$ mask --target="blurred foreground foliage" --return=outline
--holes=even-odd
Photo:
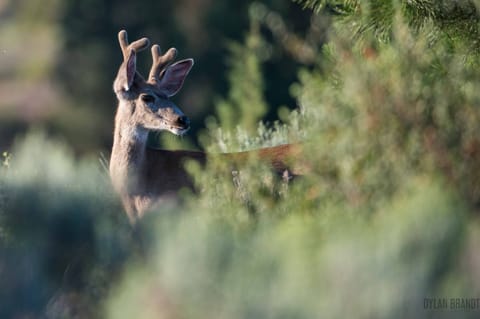
[[[0,318],[39,318],[45,315],[49,318],[73,318],[78,311],[85,318],[93,318],[102,299],[106,297],[112,279],[119,275],[123,262],[129,254],[130,237],[130,225],[120,213],[121,208],[111,192],[107,174],[94,161],[88,160],[76,164],[71,153],[62,143],[47,141],[43,133],[33,132],[13,149],[14,154],[11,165],[0,167],[0,287]]]
[[[13,164],[1,172],[0,253],[1,317],[16,318],[309,318],[324,314],[330,317],[344,317],[353,314],[359,318],[441,317],[442,313],[423,310],[423,298],[442,296],[476,296],[480,291],[477,273],[480,266],[476,251],[480,233],[480,225],[465,201],[440,178],[426,175],[409,179],[390,199],[371,211],[365,212],[344,203],[316,203],[308,192],[309,183],[301,181],[270,194],[256,177],[241,176],[248,184],[248,204],[228,178],[218,179],[215,188],[212,182],[199,197],[192,197],[182,206],[163,207],[160,214],[149,215],[143,226],[143,237],[149,239],[148,255],[140,255],[122,210],[106,182],[106,172],[101,170],[94,159],[76,163],[62,145],[45,140],[36,134],[27,137],[14,151]],[[265,170],[252,167],[246,171],[269,175]],[[461,312],[462,317],[474,317],[475,312]]]
[[[480,238],[479,208],[480,118],[479,67],[476,54],[452,46],[448,40],[430,41],[429,32],[418,32],[402,15],[394,14],[388,42],[373,30],[365,31],[361,41],[353,41],[342,23],[335,24],[314,69],[300,71],[300,82],[292,88],[300,107],[292,113],[281,111],[282,123],[258,125],[256,135],[251,131],[252,117],[244,117],[246,127],[232,128],[231,115],[223,114],[201,141],[210,151],[241,150],[301,140],[305,154],[296,160],[305,164],[309,173],[287,184],[253,158],[237,173],[213,159],[204,169],[190,162],[188,166],[201,192],[196,195],[183,192],[184,204],[161,207],[141,223],[145,249],[141,255],[119,204],[110,192],[107,174],[95,158],[75,161],[66,148],[33,132],[13,149],[8,164],[0,167],[0,274],[1,298],[0,317],[97,318],[309,318],[325,317],[388,318],[450,318],[453,312],[424,310],[424,298],[476,298],[480,293],[478,246]],[[249,96],[262,102],[260,91],[243,97],[233,91],[225,102],[245,112]],[[260,83],[255,54],[248,56],[254,83]],[[454,311],[455,318],[476,318],[477,311]],[[233,68],[231,83],[248,76]]]

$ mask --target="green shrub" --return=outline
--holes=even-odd
[[[39,132],[29,135],[12,150],[14,158],[8,169],[0,172],[0,189],[2,200],[0,208],[0,287],[0,318],[40,317],[46,314],[52,318],[71,317],[76,313],[84,317],[102,317],[98,311],[101,303],[106,297],[111,281],[118,276],[130,252],[129,226],[120,206],[110,191],[107,174],[91,160],[76,162],[65,146],[59,143],[49,141]]]
[[[461,269],[467,253],[472,253],[465,244],[467,231],[467,211],[465,205],[437,182],[419,179],[387,205],[379,208],[374,219],[325,208],[320,210],[316,216],[303,216],[298,210],[281,219],[266,218],[257,224],[242,227],[226,218],[215,216],[206,208],[161,217],[157,220],[155,258],[149,265],[143,265],[130,273],[112,296],[108,312],[111,318],[129,318],[134,315],[140,318],[177,317],[198,318],[283,318],[348,317],[354,314],[356,318],[420,317],[429,315],[423,308],[424,298],[449,293],[469,296],[472,291],[468,284],[469,275]]]

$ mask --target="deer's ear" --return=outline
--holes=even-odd
[[[119,86],[126,91],[129,91],[132,86],[135,77],[136,71],[136,54],[134,50],[130,50],[128,57],[121,66],[116,80],[116,86]]]
[[[187,59],[185,60],[179,61],[169,66],[164,72],[162,77],[157,86],[161,90],[169,97],[175,95],[181,88],[183,84],[185,79],[188,74],[194,63],[193,59]]]

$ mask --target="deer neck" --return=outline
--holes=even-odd
[[[138,191],[140,186],[139,181],[140,175],[145,161],[148,133],[146,129],[135,124],[131,119],[131,114],[128,108],[119,105],[115,120],[115,126],[113,146],[110,162],[110,173],[115,189],[121,193],[126,193],[131,194],[134,190]]]

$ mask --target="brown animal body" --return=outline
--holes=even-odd
[[[151,149],[147,145],[148,132],[165,130],[177,135],[184,135],[189,130],[189,120],[183,113],[169,98],[178,92],[193,64],[192,58],[172,63],[176,55],[176,50],[171,48],[162,56],[158,44],[151,47],[153,63],[149,76],[146,80],[136,71],[136,54],[150,44],[146,37],[128,44],[127,34],[124,30],[119,32],[119,40],[124,59],[114,82],[114,90],[119,101],[115,122],[114,138],[109,169],[114,188],[120,196],[131,223],[134,224],[148,210],[153,206],[175,197],[178,191],[183,188],[193,188],[193,184],[183,165],[186,160],[193,160],[203,165],[207,160],[207,153],[183,150],[175,151]],[[271,164],[272,168],[279,173],[298,174],[295,170],[290,171],[288,163],[300,154],[301,148],[296,145],[282,145],[274,147],[264,148],[255,151],[212,155],[217,156],[238,166],[254,153],[259,159]]]

